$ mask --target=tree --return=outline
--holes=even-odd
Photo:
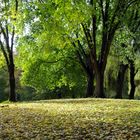
[[[87,53],[82,44],[81,44],[79,39],[76,41],[72,42],[72,44],[76,50],[77,57],[79,61],[79,63],[82,67],[86,74],[87,80],[87,84],[86,97],[92,97],[94,92],[94,85],[93,87],[94,81],[94,76],[95,78],[94,71],[92,65],[92,64],[89,53]]]
[[[110,49],[116,30],[117,30],[123,21],[125,15],[129,6],[136,1],[131,1],[126,0],[124,1],[118,0],[120,1],[116,1],[104,0],[106,1],[101,0],[97,2],[92,0],[90,2],[91,7],[92,5],[92,10],[91,19],[92,23],[88,26],[87,23],[82,23],[82,27],[87,41],[90,53],[91,60],[95,73],[96,77],[96,81],[95,94],[97,97],[105,97],[104,90],[104,74]],[[99,54],[97,54],[97,47],[98,47],[101,46],[100,49]],[[101,39],[100,40],[99,45],[97,42],[97,37]],[[101,34],[98,33],[102,32],[101,33]]]
[[[86,97],[90,97],[93,96],[93,86],[94,78],[93,69],[91,63],[89,54],[86,49],[84,45],[83,47],[85,41],[81,40],[83,39],[78,39],[79,33],[77,35],[75,39],[72,39],[68,34],[66,38],[65,35],[67,31],[63,26],[63,31],[61,24],[59,26],[57,23],[59,21],[50,21],[49,22],[48,17],[53,17],[53,12],[51,11],[55,9],[51,8],[54,6],[54,3],[50,1],[44,2],[46,1],[40,3],[39,1],[39,3],[31,4],[30,7],[30,11],[32,12],[27,12],[27,16],[26,23],[29,27],[30,35],[28,35],[28,39],[23,37],[26,41],[26,39],[29,40],[30,37],[31,38],[32,35],[33,42],[37,42],[35,44],[31,43],[32,44],[29,43],[31,47],[35,46],[35,47],[39,49],[34,49],[32,50],[36,52],[38,50],[40,53],[41,48],[45,48],[45,46],[47,51],[50,47],[51,46],[55,51],[55,47],[57,51],[59,48],[60,52],[62,47],[63,46],[65,50],[63,52],[65,51],[65,53],[72,52],[74,53],[63,56],[65,60],[67,59],[70,61],[68,62],[74,61],[76,61],[72,63],[76,63],[76,64],[79,68],[79,64],[81,65],[80,68],[83,69],[86,75],[87,79],[87,86]],[[60,27],[61,27],[61,31],[60,33],[52,34],[52,30],[55,31],[54,32],[58,30],[60,31]],[[55,61],[55,57],[53,54],[54,58],[52,56],[52,59],[48,61]],[[47,8],[47,11],[44,10],[44,6],[48,7]],[[61,63],[63,64],[61,69],[63,69],[65,63]],[[50,25],[53,27],[54,29],[50,29]],[[28,47],[25,44],[26,48],[24,47],[22,48],[26,49]],[[47,56],[45,59],[47,65]],[[52,67],[56,64],[53,64],[51,63]],[[59,60],[58,64],[59,63],[57,66],[59,66],[60,62]],[[51,6],[50,7],[50,2],[53,5]],[[73,48],[69,48],[72,46],[73,46]],[[24,51],[20,49],[18,49],[21,51]],[[54,27],[53,26],[53,24],[55,24]],[[64,36],[60,38],[60,36]],[[43,42],[47,42],[46,44]],[[73,73],[77,73],[76,71]],[[56,28],[58,29],[55,30],[55,28]],[[28,52],[25,53],[29,54]],[[55,26],[56,24],[57,24],[57,26]],[[34,61],[36,60],[31,60]],[[76,39],[77,37],[77,41]]]
[[[16,26],[15,28],[15,23],[17,19],[18,3],[18,1],[17,0],[13,1],[2,1],[2,0],[0,1],[2,12],[1,10],[0,21],[0,42],[1,50],[5,59],[7,65],[9,76],[9,84],[10,88],[9,97],[9,101],[16,101],[15,84],[15,77],[14,73],[15,69],[14,60],[14,51],[13,53],[14,48],[15,34]]]
[[[34,88],[39,92],[41,93],[42,91],[46,94],[48,94],[53,91],[55,96],[56,90],[61,92],[61,88],[70,90],[68,92],[73,94],[73,98],[74,96],[77,97],[80,93],[84,98],[83,94],[83,90],[85,82],[85,76],[83,71],[81,67],[77,61],[75,61],[75,58],[70,57],[74,55],[75,51],[68,47],[65,47],[65,49],[49,44],[42,45],[44,44],[45,37],[43,41],[42,39],[44,35],[43,31],[41,35],[40,33],[39,39],[40,40],[36,41],[36,38],[33,38],[34,34],[29,36],[25,36],[19,40],[19,42],[17,50],[18,54],[17,59],[17,66],[22,69],[22,77],[21,79],[22,85],[26,85]],[[77,95],[75,95],[75,91],[76,92],[78,91]],[[69,93],[65,93],[66,96]]]
[[[127,33],[126,32],[127,31],[121,32],[121,35],[116,35],[118,39],[119,42],[116,44],[114,45],[120,45],[114,49],[117,49],[117,52],[116,52],[118,59],[119,57],[118,64],[119,62],[118,66],[119,64],[118,68],[118,72],[116,80],[116,93],[115,98],[120,99],[122,99],[125,92],[126,92],[128,91],[124,91],[125,85],[125,83],[129,83],[128,82],[126,79],[127,75],[128,75],[127,71],[129,67],[127,59],[131,51],[130,52],[131,48],[130,50],[127,45],[121,42],[124,42],[124,40],[129,40],[129,37]],[[123,39],[120,39],[121,38]]]
[[[45,3],[41,4],[38,6],[38,10],[41,14],[40,16],[40,20],[43,20],[45,28],[53,37],[52,41],[56,40],[56,36],[59,35],[59,36],[63,36],[61,39],[65,41],[66,42],[70,42],[73,46],[74,42],[77,46],[75,45],[79,53],[79,47],[78,43],[79,41],[81,45],[80,50],[82,46],[87,53],[90,59],[92,70],[94,70],[96,80],[95,91],[95,96],[98,97],[105,97],[104,88],[104,74],[111,45],[116,31],[120,26],[124,19],[127,11],[130,6],[138,0],[132,1],[134,0],[123,0],[125,1],[120,0],[116,1],[105,0],[93,1],[95,0],[85,1],[86,0],[78,1],[70,0],[66,2],[61,0],[59,1],[42,1]],[[46,4],[48,11],[44,10],[44,4]],[[49,16],[45,16],[49,10]],[[49,7],[54,7],[54,10],[53,8]],[[82,57],[80,58],[83,58],[83,54]],[[50,27],[51,24],[51,29]]]
[[[139,37],[140,33],[139,35],[140,29],[140,13],[139,9],[140,7],[140,3],[138,3],[140,2],[136,3],[135,8],[131,8],[130,10],[131,14],[132,15],[128,16],[127,17],[128,20],[127,25],[132,35],[131,39],[130,43],[131,42],[132,49],[131,54],[132,57],[129,57],[128,60],[130,67],[129,66],[130,70],[130,83],[131,87],[129,95],[129,99],[134,99],[135,91],[136,87],[135,82],[135,76],[137,73],[139,69],[140,68],[136,68],[135,64],[136,58],[137,60],[137,55],[139,55],[139,44],[140,46],[139,39],[140,39]]]
[[[119,68],[120,66],[117,78],[117,83],[116,90],[116,94],[115,98],[117,98],[122,99],[123,95],[122,97],[123,93],[124,83],[126,71],[128,67],[128,65],[126,64],[122,64],[124,63],[120,64]]]
[[[93,0],[80,0],[82,1],[70,0],[66,1],[60,0],[59,1],[53,0],[42,0],[40,1],[34,1],[30,6],[32,12],[28,13],[29,17],[26,25],[32,28],[32,33],[34,40],[35,38],[35,43],[39,42],[43,42],[42,45],[47,49],[48,46],[56,47],[65,49],[64,45],[76,51],[73,57],[75,60],[75,54],[76,54],[80,64],[84,68],[86,75],[87,73],[87,78],[89,82],[90,88],[88,88],[87,93],[92,94],[92,90],[94,75],[95,73],[95,80],[96,82],[94,94],[97,97],[105,98],[104,87],[104,73],[106,68],[108,56],[110,51],[115,34],[118,29],[122,24],[125,20],[125,16],[128,10],[131,6],[139,0],[123,0],[125,1],[120,0],[116,1],[117,0],[97,0],[99,1]]]
[[[129,67],[130,73],[130,90],[129,97],[130,99],[134,99],[135,89],[136,88],[135,81],[135,76],[138,71],[138,70],[135,65],[135,62],[138,57],[139,47],[139,34],[140,22],[139,17],[140,19],[140,14],[138,8],[139,10],[139,3],[135,3],[134,7],[131,7],[126,15],[126,19],[127,19],[124,23],[122,28],[124,29],[125,27],[126,31],[122,32],[121,33],[122,39],[117,40],[121,43],[122,40],[122,44],[120,46],[123,48],[119,48],[119,52],[122,56],[121,59],[119,72],[118,77],[117,87],[116,92],[117,90],[116,98],[122,98],[122,92],[124,80],[124,76],[127,68],[128,69]],[[124,61],[126,62],[123,62]]]

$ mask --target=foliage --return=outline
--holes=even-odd
[[[57,47],[53,46],[47,47],[47,48],[39,46],[39,47],[29,38],[28,40],[27,38],[23,44],[19,44],[18,51],[17,62],[18,68],[22,67],[22,77],[21,81],[23,85],[27,85],[32,87],[39,91],[43,90],[59,88],[63,86],[68,86],[70,90],[71,89],[76,86],[80,85],[84,85],[85,77],[84,78],[84,73],[81,69],[81,68],[74,58],[72,58],[73,50],[69,49],[70,48],[65,47],[65,49],[58,49]],[[26,44],[26,48],[24,47]],[[78,74],[81,73],[81,75]]]
[[[104,97],[104,93],[101,89],[106,89],[107,97],[113,97],[112,90],[114,93],[115,85],[115,80],[118,70],[119,61],[120,63],[127,64],[129,59],[133,60],[137,72],[139,69],[139,26],[140,20],[139,4],[139,0],[101,0],[97,1],[91,0],[34,0],[24,1],[10,0],[4,1],[0,0],[1,6],[0,14],[1,44],[1,49],[5,51],[5,56],[7,56],[7,65],[10,59],[8,53],[14,53],[13,58],[16,58],[16,66],[22,74],[18,77],[21,81],[21,85],[17,88],[17,92],[21,95],[22,99],[37,99],[58,98],[57,94],[62,94],[62,97],[79,97],[84,96],[85,89],[88,77],[86,71],[83,66],[83,64],[88,65],[87,63],[91,63],[90,68],[94,69],[94,73],[96,73],[94,84],[99,83],[97,88],[97,96]],[[2,57],[0,52],[0,67],[4,67],[4,57]],[[4,35],[1,34],[6,32],[6,39],[7,43],[4,42]],[[139,80],[139,71],[136,75],[136,79]],[[15,3],[18,3],[18,10],[16,7]],[[124,83],[128,84],[127,78]],[[106,73],[104,78],[104,72],[106,69]],[[91,60],[87,62],[87,58]],[[105,78],[105,83],[102,82]],[[110,75],[111,80],[108,79]],[[101,79],[96,77],[103,77]],[[4,45],[9,44],[7,47]],[[3,85],[3,80],[1,84]],[[11,49],[11,51],[7,50]],[[3,73],[2,77],[4,77]],[[106,68],[107,63],[107,70]]]
[[[116,140],[119,139],[123,140],[128,139],[128,140],[133,139],[140,139],[140,122],[139,118],[140,114],[140,101],[117,100],[85,99],[79,99],[73,100],[52,100],[48,101],[28,102],[12,104],[0,104],[0,120],[1,118],[0,137],[2,139],[46,139],[50,140],[53,139],[70,139],[68,140],[77,139],[112,139]]]
[[[8,84],[8,78],[7,74],[6,67],[2,67],[4,68],[0,68],[0,101],[7,100],[8,96],[8,89],[9,91]]]
[[[22,76],[21,80],[22,84],[30,86],[41,92],[45,90],[52,90],[65,86],[69,88],[69,90],[73,90],[77,89],[82,91],[84,86],[85,86],[85,75],[81,67],[77,61],[74,48],[69,48],[70,44],[66,41],[64,37],[60,38],[59,37],[63,36],[59,32],[58,36],[52,35],[50,30],[48,33],[48,29],[46,26],[50,24],[46,23],[45,18],[41,20],[35,19],[37,20],[33,21],[31,20],[32,23],[29,29],[31,33],[27,33],[20,38],[18,43],[17,52],[18,52],[16,64],[18,67],[22,69]],[[42,18],[40,16],[43,16],[43,12],[38,18]],[[37,12],[36,10],[33,12]],[[39,5],[42,6],[44,5]]]

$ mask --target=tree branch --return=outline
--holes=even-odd
[[[15,27],[13,25],[13,28],[11,40],[11,52],[13,52],[14,39],[15,33]]]
[[[79,51],[77,49],[76,51],[79,61],[83,68],[86,72],[87,74],[87,69],[86,65],[83,60]],[[73,41],[72,44],[74,47],[75,49],[76,47],[76,45]]]
[[[3,27],[2,26],[1,24],[1,30],[5,40],[6,43],[6,47],[9,54],[10,52],[9,39],[8,35],[5,33],[8,32],[8,30],[7,32],[8,28],[6,24],[6,32],[5,32]]]
[[[76,34],[77,39],[77,43],[79,48],[80,49],[82,54],[83,54],[83,57],[84,55],[86,59],[87,57],[87,55],[82,45],[81,44],[79,39],[78,38],[78,34]]]
[[[87,33],[87,30],[84,24],[82,22],[81,24],[85,35],[88,45],[89,49],[93,48],[91,47],[91,43],[90,42],[92,41],[88,39],[92,37],[89,37],[89,33]]]
[[[2,41],[0,40],[1,49],[5,59],[7,66],[9,66],[9,60],[6,52],[3,45]]]

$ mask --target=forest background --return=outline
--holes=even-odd
[[[0,0],[0,83],[0,102],[9,99],[10,101],[25,100],[38,100],[60,98],[83,98],[87,97],[110,98],[140,99],[140,18],[140,4],[139,0],[79,0],[21,0]]]

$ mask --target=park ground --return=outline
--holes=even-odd
[[[140,101],[132,100],[124,100],[102,99],[93,99],[89,98],[87,99],[76,99],[54,100],[36,101],[32,102],[10,103],[0,103],[0,140],[140,140]]]

